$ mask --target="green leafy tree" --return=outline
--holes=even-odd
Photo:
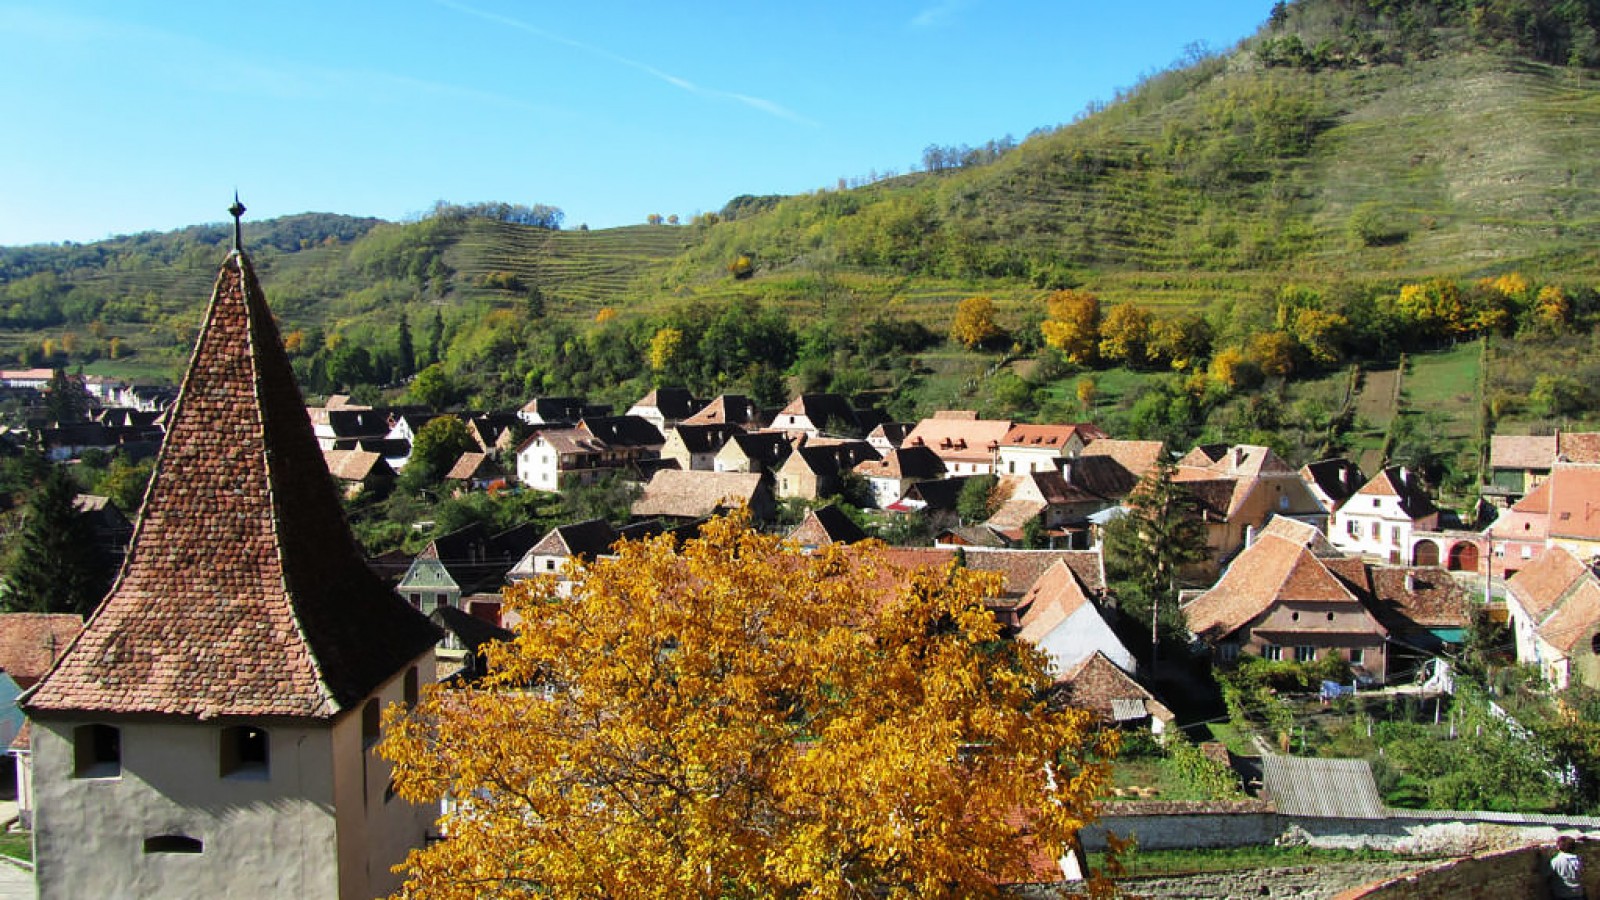
[[[418,373],[408,388],[408,392],[413,399],[435,411],[443,410],[453,401],[456,391],[454,383],[441,364],[436,363],[428,366]]]
[[[95,482],[93,491],[109,498],[118,508],[131,516],[140,509],[154,466],[154,458],[149,458],[133,463],[119,453],[112,458],[104,473]]]
[[[396,363],[397,373],[401,379],[410,378],[416,371],[416,356],[413,336],[409,324],[408,317],[402,312],[398,328]]]
[[[78,488],[64,467],[52,466],[25,506],[22,529],[16,538],[6,571],[3,607],[10,612],[92,613],[110,585],[110,569],[95,543],[95,535],[89,521],[73,505]]]
[[[971,524],[987,520],[995,511],[995,490],[998,481],[993,475],[981,475],[968,478],[962,486],[957,499],[957,512],[964,523]]]
[[[401,476],[401,488],[411,493],[435,483],[446,474],[463,453],[478,449],[463,421],[456,417],[447,415],[431,419],[420,428],[413,439],[411,454]]]
[[[82,385],[79,381],[70,377],[63,369],[56,368],[45,390],[45,403],[50,419],[58,423],[70,423],[84,420],[87,416],[89,408],[89,398]]]

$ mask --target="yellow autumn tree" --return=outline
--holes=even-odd
[[[1147,353],[1153,317],[1147,310],[1133,303],[1124,303],[1112,308],[1101,327],[1100,354],[1106,360],[1131,366],[1143,365],[1147,360]]]
[[[1061,352],[1066,360],[1077,365],[1090,365],[1096,360],[1100,337],[1101,311],[1099,299],[1094,294],[1070,289],[1055,291],[1046,298],[1046,317],[1039,326],[1047,345]]]
[[[1000,337],[1004,332],[996,322],[993,299],[986,295],[978,295],[963,299],[958,306],[950,331],[951,339],[970,349],[982,346]]]
[[[652,369],[657,372],[665,372],[677,363],[682,351],[684,336],[682,330],[670,327],[665,327],[658,330],[652,338],[649,348],[649,362]]]
[[[521,620],[513,639],[488,648],[489,676],[475,687],[426,689],[417,710],[390,709],[381,753],[395,763],[394,789],[411,802],[453,801],[439,825],[446,838],[410,855],[401,896],[418,900],[535,894],[563,897],[961,897],[998,895],[996,884],[1025,878],[1030,850],[1054,860],[1092,816],[1092,802],[1107,786],[1114,736],[1093,726],[1087,713],[1053,702],[1044,662],[1035,650],[1004,638],[982,599],[1000,587],[991,577],[961,567],[904,571],[892,567],[881,546],[831,546],[808,556],[791,543],[756,532],[740,515],[714,520],[682,547],[669,536],[618,545],[616,557],[573,568],[570,597],[549,580],[529,580],[507,590],[506,604]]]

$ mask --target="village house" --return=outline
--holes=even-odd
[[[1264,659],[1309,662],[1333,653],[1348,661],[1352,668],[1382,683],[1388,676],[1388,630],[1360,598],[1354,585],[1366,579],[1361,562],[1345,557],[1314,527],[1278,517],[1227,567],[1218,583],[1183,607],[1188,629],[1208,647],[1219,662],[1230,663],[1246,652]]]
[[[469,434],[482,452],[497,456],[513,452],[518,442],[517,435],[524,423],[515,413],[499,412],[481,412],[468,414],[462,418]]]
[[[1134,441],[1104,438],[1089,443],[1074,462],[1071,472],[1071,479],[1074,484],[1097,495],[1114,498],[1125,498],[1142,479],[1153,475],[1164,451],[1162,441]]]
[[[836,394],[800,394],[781,410],[773,420],[771,427],[777,430],[802,433],[810,437],[862,437],[881,421],[882,417],[872,413],[855,409],[844,396]]]
[[[397,476],[395,471],[379,453],[355,449],[345,450],[325,450],[322,454],[329,472],[341,487],[347,498],[352,498],[365,492],[368,496],[381,497],[387,496],[394,486]]]
[[[974,411],[937,411],[932,417],[921,420],[903,439],[902,448],[924,447],[934,452],[944,462],[948,475],[994,474],[996,453],[1000,442],[1013,427],[1009,420],[981,420]]]
[[[1382,470],[1346,501],[1334,516],[1333,524],[1328,533],[1330,541],[1342,551],[1395,563],[1408,562],[1413,558],[1413,532],[1437,530],[1439,518],[1438,511],[1416,473],[1403,467],[1391,466]]]
[[[833,544],[854,544],[868,539],[868,535],[835,504],[808,509],[800,524],[787,534],[787,539],[797,544],[808,552]]]
[[[1018,423],[1009,429],[999,442],[996,454],[996,473],[1001,474],[1015,474],[1058,470],[1063,461],[1076,459],[1089,443],[1108,436],[1097,427],[1085,423],[1064,425],[1049,425]]]
[[[314,427],[319,446],[323,451],[355,448],[361,440],[386,438],[391,427],[390,410],[351,406],[325,408],[318,417],[320,421]]]
[[[1551,435],[1491,435],[1490,440],[1489,472],[1487,482],[1481,489],[1482,495],[1502,507],[1513,504],[1539,486],[1557,465],[1600,465],[1600,433],[1558,431]]]
[[[881,459],[868,459],[857,464],[854,469],[855,474],[865,479],[870,488],[875,505],[879,508],[888,508],[900,499],[911,485],[918,482],[942,478],[945,472],[944,464],[932,451],[924,447],[911,447],[897,450],[892,449]]]
[[[723,394],[714,399],[693,415],[683,420],[679,424],[732,424],[740,426],[748,431],[758,431],[766,428],[770,420],[749,397],[737,394]]]
[[[588,562],[610,553],[619,536],[615,528],[604,519],[593,519],[554,527],[530,548],[511,568],[507,575],[508,580],[516,581],[540,575],[559,576],[573,559]]]
[[[914,423],[882,422],[871,430],[866,439],[880,454],[886,456],[891,450],[898,449],[903,443],[906,436],[914,428]]]
[[[1600,689],[1600,577],[1595,570],[1593,560],[1584,561],[1557,543],[1508,580],[1506,605],[1515,641],[1518,662],[1535,666],[1548,684],[1559,690],[1578,683]]]
[[[1064,562],[1058,560],[1051,564],[1022,595],[1016,606],[1019,623],[1017,637],[1036,647],[1048,656],[1050,672],[1058,679],[1087,659],[1101,653],[1119,668],[1130,674],[1136,671],[1137,663],[1132,652],[1126,647],[1097,607],[1076,573]]]
[[[468,451],[462,454],[443,477],[442,481],[456,495],[485,490],[496,484],[504,484],[507,480],[506,473],[490,454],[482,452]]]
[[[744,472],[775,473],[791,455],[799,438],[793,439],[783,432],[775,431],[733,433],[713,458],[713,471],[724,472]]]
[[[1547,478],[1498,515],[1486,532],[1491,546],[1489,563],[1491,576],[1498,578],[1509,578],[1532,563],[1546,548],[1549,536],[1551,482]]]
[[[535,430],[516,451],[516,469],[518,481],[539,490],[558,493],[566,482],[590,484],[609,472],[622,471],[637,475],[653,461],[658,459],[666,440],[654,426],[637,416],[596,416],[581,420],[575,427]]]
[[[818,439],[806,441],[794,450],[776,473],[778,497],[784,499],[795,498],[805,500],[813,500],[838,494],[844,485],[844,477],[863,461],[878,459],[877,452],[865,441]]]
[[[475,522],[447,534],[436,537],[417,555],[395,589],[413,608],[428,616],[440,606],[449,606],[493,622],[500,621],[501,594],[508,570],[534,545],[537,535],[529,523],[491,535],[481,523]],[[461,649],[447,640],[444,646],[451,650]]]
[[[999,500],[996,510],[984,524],[1015,544],[1023,542],[1025,528],[1034,520],[1044,530],[1053,547],[1089,549],[1092,542],[1089,517],[1095,513],[1114,505],[1113,501],[1078,487],[1069,480],[1070,468],[1064,472],[1052,469],[1000,476],[993,493]]]
[[[733,436],[744,432],[740,426],[731,424],[712,424],[692,425],[680,423],[668,435],[661,451],[661,458],[675,460],[681,470],[716,471],[716,463],[718,455]]]
[[[1176,717],[1172,711],[1104,653],[1097,651],[1082,660],[1062,674],[1057,681],[1057,697],[1062,703],[1086,710],[1102,721],[1117,726],[1133,726],[1148,722],[1148,729],[1159,736],[1174,724]]]
[[[555,428],[573,427],[582,419],[592,416],[608,416],[611,412],[611,407],[603,405],[591,405],[580,398],[568,397],[542,397],[531,400],[518,411],[518,418],[528,425]]]
[[[700,408],[688,390],[684,388],[666,387],[652,390],[625,411],[627,415],[643,418],[664,434],[669,435],[684,420],[695,414]]]
[[[1179,461],[1172,480],[1189,489],[1201,506],[1207,533],[1207,545],[1213,564],[1222,564],[1247,544],[1254,532],[1264,527],[1272,516],[1291,518],[1325,529],[1328,513],[1296,471],[1266,447],[1253,445],[1195,447]]]
[[[83,617],[74,614],[26,613],[0,613],[0,746],[5,746],[13,760],[18,818],[20,827],[31,830],[34,807],[34,795],[32,783],[31,732],[18,700],[22,693],[38,682],[49,670],[82,629]]]
[[[1600,555],[1600,466],[1558,464],[1550,474],[1549,513],[1547,528],[1548,544],[1565,548],[1578,558],[1588,560]]]
[[[1366,483],[1367,479],[1356,464],[1344,458],[1331,458],[1307,464],[1301,467],[1299,474],[1321,506],[1332,516]]]
[[[24,695],[33,768],[35,873],[40,898],[187,896],[367,898],[399,888],[393,867],[424,842],[438,810],[390,796],[390,764],[373,752],[385,705],[417,699],[422,684],[433,680],[437,630],[368,570],[351,535],[264,296],[245,256],[236,250],[225,261],[177,401],[127,562],[112,592],[42,680]]]

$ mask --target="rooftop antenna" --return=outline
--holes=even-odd
[[[234,200],[228,211],[234,219],[233,252],[238,253],[242,252],[242,227],[241,218],[247,208],[240,202],[237,191],[235,190]]]

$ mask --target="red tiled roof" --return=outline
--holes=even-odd
[[[1550,507],[1551,479],[1546,479],[1510,508],[1520,513],[1535,514],[1549,514]]]
[[[140,521],[119,579],[82,633],[23,703],[29,714],[77,713],[309,718],[326,720],[350,708],[433,646],[440,632],[401,600],[366,565],[351,535],[270,312],[245,256],[235,253],[224,263],[177,401]]]
[[[1581,432],[1579,433],[1559,433],[1556,437],[1556,454],[1559,460],[1576,464],[1600,464],[1600,433],[1592,432]]]
[[[1555,607],[1578,580],[1588,575],[1589,569],[1565,548],[1559,545],[1551,545],[1507,581],[1507,588],[1512,600],[1528,613],[1533,622],[1538,623]]]
[[[1357,603],[1357,598],[1306,545],[1272,534],[1264,534],[1234,560],[1217,584],[1190,603],[1184,610],[1190,631],[1201,637],[1216,640],[1231,634],[1279,601],[1295,600]]]
[[[1063,562],[1058,561],[1049,567],[1028,590],[1018,605],[1022,612],[1018,637],[1035,645],[1046,636],[1059,624],[1069,618],[1089,600],[1072,569]]]
[[[1517,435],[1492,435],[1490,439],[1490,466],[1495,469],[1538,470],[1547,470],[1552,467],[1557,453],[1557,437],[1553,435],[1541,436]]]
[[[26,688],[38,681],[49,669],[83,628],[83,617],[72,614],[23,613],[0,614],[0,670],[8,674],[19,687]]]
[[[1595,632],[1596,625],[1600,622],[1600,585],[1591,573],[1585,578],[1569,593],[1556,610],[1537,626],[1537,630],[1540,636],[1557,649],[1566,654],[1571,655],[1582,641],[1588,641]]]
[[[1565,537],[1583,540],[1600,540],[1600,469],[1586,466],[1558,466],[1551,472],[1549,533],[1553,537]]]

